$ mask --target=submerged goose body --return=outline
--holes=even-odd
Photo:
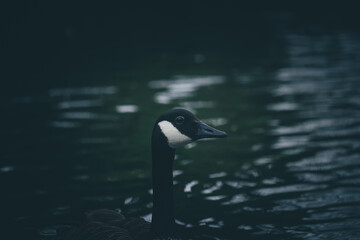
[[[108,210],[97,210],[86,214],[87,222],[67,233],[64,239],[69,240],[122,240],[181,239],[177,233],[173,209],[173,163],[175,155],[175,149],[202,138],[218,138],[227,137],[226,133],[211,127],[202,122],[190,112],[184,109],[173,109],[159,117],[154,126],[151,139],[152,157],[153,208],[152,219],[151,224],[140,218],[126,218],[122,215],[114,211]]]

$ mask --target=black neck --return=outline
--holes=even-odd
[[[158,237],[169,236],[174,232],[175,222],[173,211],[173,177],[172,173],[173,169],[173,162],[175,154],[175,149],[169,147],[166,139],[160,131],[157,126],[154,129],[152,139],[152,170],[153,192],[153,208],[151,230],[152,237]]]

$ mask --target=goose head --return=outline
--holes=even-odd
[[[165,138],[167,145],[171,148],[175,149],[182,146],[200,139],[207,138],[222,138],[228,135],[224,132],[216,129],[208,125],[201,121],[188,110],[177,108],[179,109],[174,109],[167,112],[158,118],[155,125],[155,129],[161,133]]]

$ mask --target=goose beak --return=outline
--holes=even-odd
[[[227,133],[223,131],[221,131],[209,126],[206,124],[200,121],[196,122],[198,126],[198,130],[196,134],[195,135],[196,140],[204,138],[223,138],[227,136]]]

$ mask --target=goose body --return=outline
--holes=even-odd
[[[67,233],[64,239],[67,240],[150,240],[155,239],[162,240],[181,239],[177,232],[173,210],[173,163],[175,155],[175,149],[202,138],[218,138],[227,137],[226,133],[211,127],[202,122],[190,112],[184,109],[173,109],[162,115],[156,121],[153,129],[151,141],[152,155],[152,172],[153,194],[153,210],[151,223],[139,218],[126,218],[122,215],[112,210],[97,210],[86,214],[87,219],[85,223]]]

